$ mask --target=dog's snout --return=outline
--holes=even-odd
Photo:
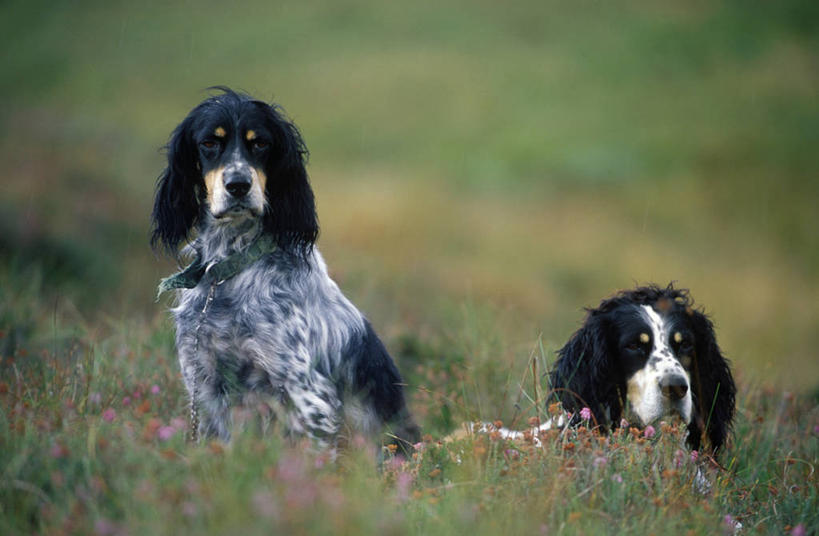
[[[662,392],[665,397],[672,400],[680,400],[688,393],[688,383],[685,377],[678,375],[671,375],[662,378],[659,383]]]
[[[237,198],[244,197],[250,190],[252,183],[252,179],[250,174],[240,171],[225,172],[224,181],[225,188],[232,197]]]

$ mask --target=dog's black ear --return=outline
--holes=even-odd
[[[556,397],[562,404],[564,409],[575,414],[585,406],[590,408],[598,424],[618,422],[621,415],[621,406],[617,389],[615,365],[612,360],[606,335],[606,321],[605,316],[591,310],[584,324],[557,353],[559,357],[550,375],[551,388]]]
[[[161,244],[169,254],[175,255],[179,244],[186,238],[199,217],[200,209],[201,172],[198,168],[198,154],[192,138],[191,128],[193,121],[191,114],[174,131],[166,148],[168,163],[166,168],[158,179],[152,216],[151,246],[155,249]]]
[[[292,248],[303,254],[308,252],[318,237],[319,227],[314,198],[305,166],[308,153],[299,130],[292,122],[288,121],[277,107],[258,102],[257,104],[265,107],[273,125],[274,144],[277,148],[276,155],[268,165],[268,173],[266,190],[267,200],[267,207],[264,218],[265,228],[277,238],[280,247]]]
[[[716,340],[713,324],[704,313],[689,308],[695,339],[695,353],[692,366],[692,388],[697,412],[704,423],[706,432],[714,452],[718,451],[725,442],[730,431],[735,411],[735,403],[736,387],[728,362],[723,356]],[[698,444],[700,439],[688,438]]]

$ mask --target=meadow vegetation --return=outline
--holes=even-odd
[[[0,205],[0,534],[342,533],[431,534],[686,534],[752,533],[811,534],[819,531],[819,336],[819,158],[815,149],[819,133],[819,10],[814,2],[650,2],[596,3],[421,1],[407,5],[361,1],[241,4],[5,2],[0,8],[0,156],[4,164]],[[411,461],[387,459],[378,472],[374,447],[356,442],[334,462],[307,444],[287,445],[274,430],[257,431],[252,413],[236,415],[243,427],[230,445],[185,443],[186,401],[176,362],[167,303],[154,304],[155,284],[175,266],[150,252],[147,241],[154,180],[165,163],[159,149],[182,116],[215,84],[225,84],[280,103],[301,128],[311,152],[310,170],[323,230],[319,245],[342,289],[369,317],[405,374],[411,405],[426,434]],[[721,346],[733,363],[740,390],[734,436],[719,460],[685,450],[675,422],[599,435],[589,427],[552,433],[538,446],[486,436],[443,441],[465,421],[480,419],[520,427],[547,414],[545,372],[589,307],[620,287],[675,280],[714,318]]]

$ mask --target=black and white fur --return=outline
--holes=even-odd
[[[353,433],[377,438],[383,431],[402,447],[418,442],[419,430],[407,410],[400,373],[367,320],[330,279],[324,260],[314,245],[318,232],[318,223],[305,165],[307,152],[297,127],[284,116],[280,108],[222,87],[219,92],[195,107],[173,132],[167,148],[168,165],[158,180],[153,212],[152,243],[176,255],[180,244],[192,239],[182,254],[197,255],[210,264],[246,247],[260,234],[269,233],[279,247],[214,288],[204,280],[194,288],[179,290],[173,314],[177,323],[176,342],[183,378],[193,407],[202,411],[198,435],[229,440],[231,433],[231,408],[249,400],[263,400],[280,420],[289,436],[306,436],[331,445]],[[212,300],[205,304],[212,289]]]
[[[576,422],[583,407],[590,408],[597,423],[609,427],[619,426],[621,418],[646,426],[665,416],[679,415],[686,424],[688,431],[687,442],[692,449],[699,449],[703,439],[707,438],[713,451],[718,451],[727,439],[734,414],[736,389],[729,365],[717,343],[712,323],[702,310],[696,309],[687,290],[652,285],[621,292],[603,301],[597,308],[588,310],[584,324],[558,353],[559,357],[550,374],[551,388],[566,410],[572,412]]]

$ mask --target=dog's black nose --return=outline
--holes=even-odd
[[[688,383],[685,377],[678,375],[670,375],[662,378],[659,383],[662,392],[664,396],[672,400],[678,400],[683,398],[688,391]]]
[[[252,181],[251,177],[248,174],[240,172],[232,172],[225,175],[224,180],[225,188],[232,197],[237,198],[244,197],[249,191],[251,187]]]

